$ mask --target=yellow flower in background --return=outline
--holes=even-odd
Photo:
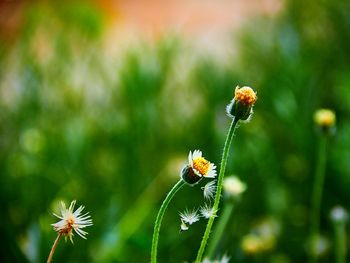
[[[80,236],[84,239],[86,239],[85,235],[88,233],[82,229],[88,226],[93,225],[91,217],[88,212],[84,214],[81,214],[85,206],[81,206],[74,212],[73,212],[76,202],[74,199],[71,203],[68,209],[66,207],[64,202],[61,202],[61,206],[60,210],[61,216],[54,214],[57,218],[61,219],[60,221],[52,225],[55,231],[59,232],[58,233],[70,238],[70,239],[73,244],[73,229]]]
[[[316,111],[314,115],[314,120],[317,125],[322,126],[331,127],[335,125],[336,119],[336,117],[335,112],[329,109],[320,109]]]

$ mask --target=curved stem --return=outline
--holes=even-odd
[[[231,215],[234,207],[234,204],[231,202],[229,202],[225,204],[224,209],[222,215],[221,215],[218,223],[214,230],[213,236],[212,238],[210,243],[209,241],[208,251],[207,256],[208,254],[209,259],[213,259],[215,251],[219,243],[228,221],[229,221]]]
[[[221,162],[220,170],[218,178],[217,189],[216,193],[213,207],[213,211],[217,211],[218,209],[221,196],[223,181],[224,176],[226,167],[227,159],[231,143],[234,133],[235,128],[239,120],[239,119],[234,118],[231,123],[231,125],[228,132],[225,143]],[[199,263],[202,259],[203,254],[207,243],[213,223],[215,219],[215,215],[214,215],[209,218],[204,235],[203,236],[200,247],[198,251],[197,257],[195,262]]]
[[[156,263],[157,259],[157,250],[159,234],[162,221],[165,212],[170,202],[176,193],[180,188],[182,188],[185,183],[181,178],[173,187],[168,194],[164,200],[157,215],[155,223],[152,241],[151,257],[151,261],[152,263]]]
[[[50,263],[52,260],[52,258],[58,244],[60,238],[62,234],[60,232],[55,240],[51,250],[49,256],[47,260],[47,263]]]
[[[318,238],[320,230],[320,211],[322,195],[323,188],[325,176],[326,152],[327,140],[327,136],[323,135],[320,138],[318,151],[316,171],[315,174],[311,204],[312,205],[311,210],[312,208],[311,217],[311,224],[310,233],[311,249]],[[316,254],[311,252],[310,262],[316,262]]]

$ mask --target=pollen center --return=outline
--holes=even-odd
[[[245,104],[251,104],[251,105],[255,103],[257,98],[255,92],[249,87],[243,87],[241,88],[236,88],[235,93],[235,99]]]
[[[206,158],[200,157],[193,160],[193,168],[200,172],[201,175],[205,176],[208,172],[210,164],[210,162],[205,159]]]

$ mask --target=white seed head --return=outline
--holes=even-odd
[[[85,227],[93,225],[91,217],[88,212],[84,214],[81,214],[85,206],[81,206],[74,212],[73,212],[76,202],[74,199],[71,203],[68,209],[66,207],[64,202],[61,202],[61,206],[60,210],[61,216],[54,214],[53,215],[62,220],[54,224],[50,224],[53,226],[54,230],[65,236],[70,238],[70,239],[73,244],[73,229],[78,235],[84,239],[86,239],[85,235],[89,233],[81,229],[85,228]]]
[[[200,208],[200,212],[201,216],[207,219],[209,219],[209,218],[214,216],[214,217],[218,216],[216,214],[217,210],[213,207],[207,204],[204,205],[204,206]]]
[[[198,221],[199,221],[199,217],[197,213],[197,210],[194,210],[190,211],[186,209],[183,213],[180,212],[179,214],[182,222],[190,224],[190,225]]]
[[[202,188],[205,200],[209,200],[213,198],[216,191],[216,181],[211,181],[209,182],[203,187]]]

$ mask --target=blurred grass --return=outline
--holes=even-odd
[[[237,130],[228,164],[228,173],[235,173],[248,184],[248,189],[229,224],[219,250],[230,255],[234,262],[302,262],[306,260],[305,243],[307,236],[311,189],[314,171],[316,140],[312,119],[313,111],[319,107],[330,107],[337,113],[337,134],[332,140],[328,157],[321,226],[322,232],[331,239],[331,225],[327,218],[330,208],[337,204],[349,208],[350,176],[350,125],[349,121],[350,105],[350,3],[345,1],[299,1],[287,1],[285,11],[276,18],[257,18],[251,21],[241,33],[239,45],[232,43],[239,56],[222,63],[210,55],[195,55],[179,36],[167,36],[153,44],[143,43],[119,52],[117,57],[111,57],[105,50],[101,40],[104,32],[104,16],[98,9],[86,4],[30,4],[25,10],[23,26],[15,43],[0,42],[0,154],[1,254],[2,262],[41,262],[46,259],[55,236],[50,224],[56,221],[50,213],[57,210],[58,201],[77,199],[78,204],[84,204],[94,220],[94,226],[88,229],[88,240],[77,239],[74,245],[61,242],[54,256],[63,262],[148,262],[154,218],[163,198],[176,178],[189,150],[200,148],[208,158],[218,164],[228,123],[224,110],[232,96],[234,85],[250,85],[258,90],[258,101],[252,121]],[[180,235],[178,211],[197,206],[203,202],[200,187],[188,188],[179,194],[165,216],[160,238],[159,251],[160,262],[178,262],[194,259],[204,228],[204,220]],[[274,247],[255,256],[244,254],[239,245],[243,237],[255,229],[257,223],[267,218],[272,218],[280,227]],[[332,262],[332,252],[322,257],[322,262]]]

